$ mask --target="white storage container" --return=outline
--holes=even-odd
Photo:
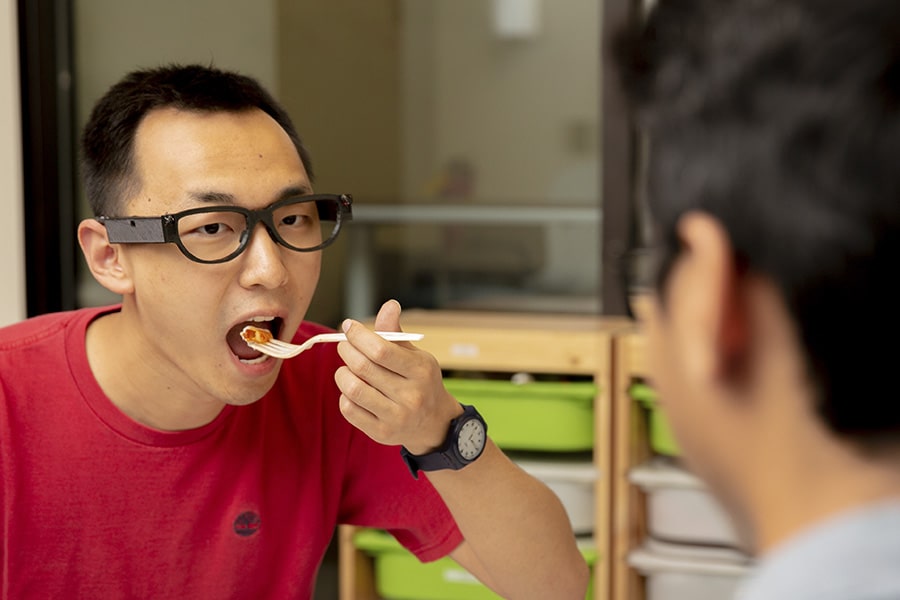
[[[651,536],[660,540],[687,544],[718,545],[739,548],[741,543],[730,518],[718,502],[708,491],[700,479],[665,459],[655,459],[634,469],[629,474],[630,481],[641,488],[647,495],[648,530]]]
[[[630,564],[646,577],[645,600],[732,600],[743,578],[749,574],[752,564],[748,558],[735,551],[714,548],[688,547],[648,540],[643,548],[633,551],[628,558]]]
[[[530,455],[526,458],[521,458],[511,455],[512,460],[524,470],[547,485],[560,499],[567,513],[575,535],[592,534],[595,523],[595,484],[597,477],[597,470],[591,462],[579,460],[578,461],[546,458],[536,458]]]

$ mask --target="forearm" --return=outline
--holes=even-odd
[[[489,442],[482,456],[475,462],[459,471],[437,471],[428,473],[428,477],[449,507],[477,561],[473,571],[482,568],[484,581],[507,599],[584,599],[589,576],[587,565],[576,546],[568,518],[558,498],[544,485],[513,464],[493,443]]]

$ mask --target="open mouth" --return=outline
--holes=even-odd
[[[267,358],[264,354],[252,348],[242,339],[241,334],[242,329],[248,325],[268,330],[277,340],[283,324],[283,319],[276,317],[261,316],[234,325],[229,331],[227,335],[226,340],[232,352],[243,362],[261,362]]]

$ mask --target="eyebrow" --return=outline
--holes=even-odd
[[[193,200],[211,204],[219,204],[232,205],[238,203],[236,198],[232,193],[213,191],[203,191],[201,192],[189,192],[188,196]],[[312,190],[307,186],[303,184],[284,188],[273,201],[274,203],[283,199],[311,194]]]

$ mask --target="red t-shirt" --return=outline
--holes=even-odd
[[[212,423],[194,430],[167,433],[142,426],[115,409],[92,376],[85,352],[86,325],[106,308],[45,315],[0,330],[0,497],[2,537],[0,564],[2,598],[309,598],[313,592],[317,569],[338,522],[387,528],[422,560],[433,560],[450,552],[463,539],[444,504],[426,479],[413,480],[395,448],[379,445],[347,423],[338,410],[338,392],[332,377],[340,362],[332,344],[313,347],[302,359],[286,361],[275,387],[260,401],[245,407],[226,407]],[[304,340],[324,328],[305,323],[296,337]]]

